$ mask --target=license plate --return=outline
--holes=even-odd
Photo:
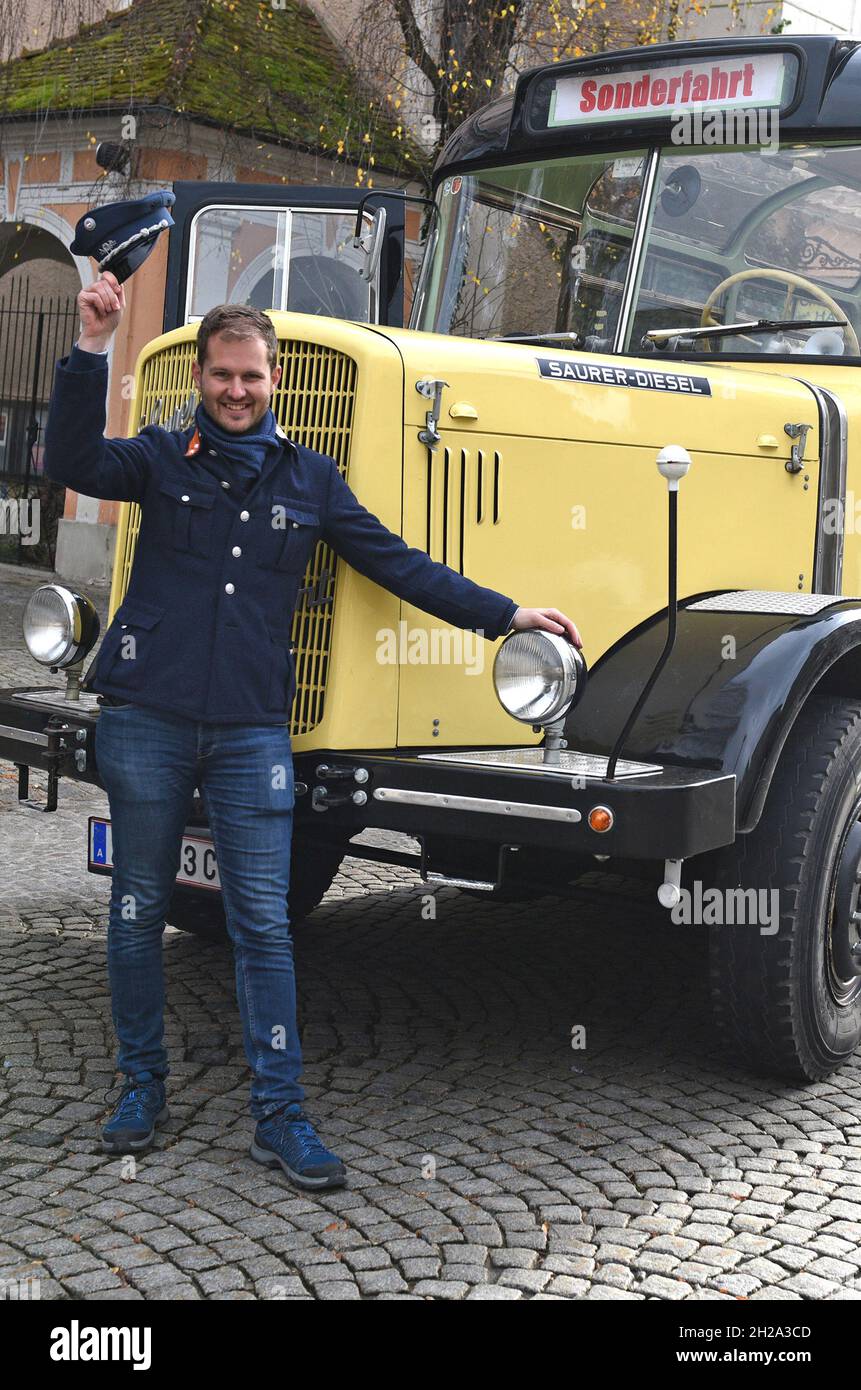
[[[219,891],[221,890],[220,878],[213,845],[211,839],[202,835],[185,834],[182,839],[179,870],[176,876],[176,883]],[[113,868],[111,823],[108,819],[90,816],[88,827],[88,869],[97,872]]]

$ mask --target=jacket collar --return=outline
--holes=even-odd
[[[184,457],[188,458],[196,456],[199,452],[202,446],[202,440],[199,431],[195,426],[190,436]],[[276,421],[275,432],[277,437],[287,446],[293,443],[286,434],[280,425]]]

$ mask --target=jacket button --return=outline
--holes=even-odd
[[[231,596],[235,591],[235,586],[231,583],[227,583],[225,586],[225,592]]]
[[[232,549],[232,555],[235,557],[240,557],[242,553],[240,546],[234,546]]]
[[[240,514],[240,520],[244,522],[250,519],[250,514],[247,510],[243,510]]]
[[[183,494],[181,497],[181,501],[185,503],[185,502],[189,502],[190,498],[188,494]]]
[[[293,521],[292,524],[293,529],[298,529],[299,522]]]
[[[217,452],[213,449],[209,449],[209,453],[211,456],[215,456]]]
[[[222,480],[221,485],[224,489],[228,489],[230,488],[230,484],[227,480]]]

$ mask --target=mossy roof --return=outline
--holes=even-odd
[[[414,170],[420,158],[393,118],[386,115],[374,93],[363,96],[354,73],[311,11],[295,0],[137,0],[130,7],[80,29],[77,34],[0,65],[0,119],[57,111],[86,113],[158,105],[261,139],[278,141],[356,164],[373,174],[370,155],[376,168],[403,174]]]

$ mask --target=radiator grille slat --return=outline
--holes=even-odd
[[[277,421],[293,441],[334,458],[343,477],[347,476],[357,377],[356,361],[336,350],[309,342],[283,341],[278,344],[282,379],[273,393],[272,406]],[[337,557],[330,547],[319,542],[307,569],[293,619],[292,640],[295,650],[297,689],[290,725],[292,736],[313,730],[323,718],[334,617],[334,598]],[[191,369],[196,351],[194,340],[172,345],[147,360],[139,383],[137,429],[150,423],[158,409],[158,424],[167,429],[187,428],[192,419],[187,409],[193,388]],[[140,506],[123,503],[118,530],[111,608],[114,612],[128,587],[140,526]]]

